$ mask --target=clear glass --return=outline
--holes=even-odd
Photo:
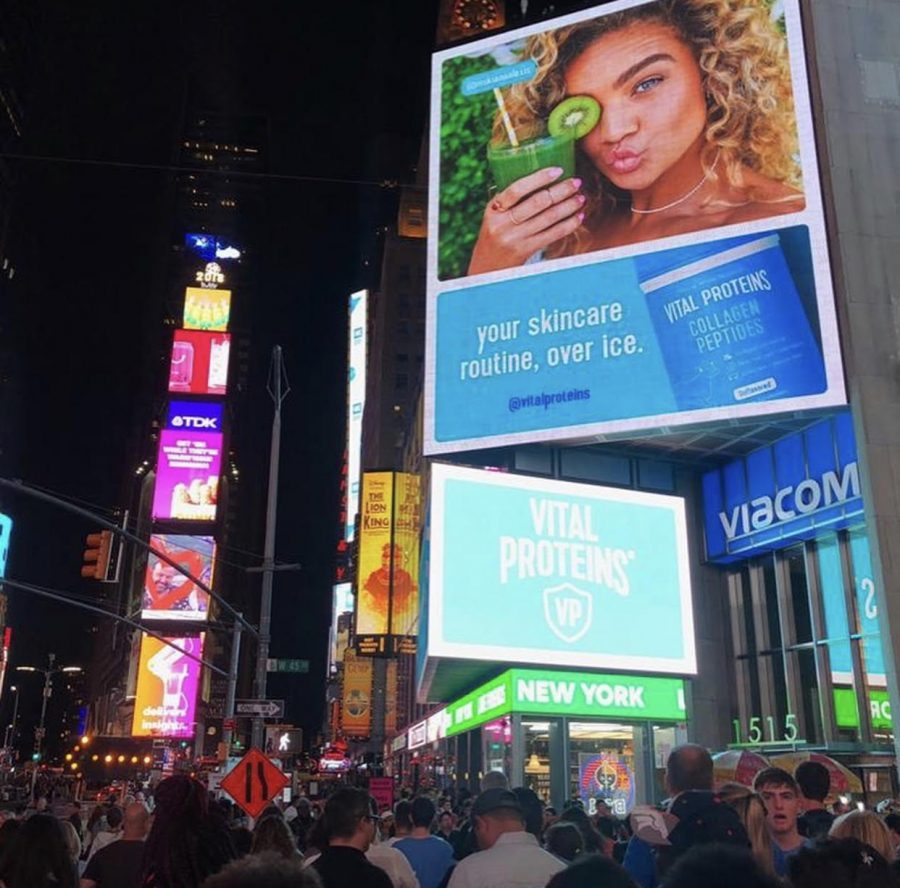
[[[550,804],[551,794],[551,765],[549,745],[549,734],[550,724],[546,721],[523,721],[522,726],[524,741],[524,786],[533,790],[545,804]]]

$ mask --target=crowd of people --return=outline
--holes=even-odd
[[[287,804],[271,804],[251,826],[231,802],[213,799],[202,784],[185,774],[163,779],[150,798],[137,794],[96,804],[86,822],[79,802],[70,803],[66,814],[54,815],[40,799],[33,809],[8,816],[0,827],[0,888],[353,888],[777,888],[900,888],[900,814],[855,809],[838,813],[825,806],[830,795],[830,772],[816,762],[805,762],[792,774],[774,767],[758,772],[752,788],[735,783],[713,789],[713,762],[707,749],[687,743],[671,752],[666,769],[667,802],[658,807],[638,806],[627,820],[617,819],[601,800],[588,811],[574,798],[559,813],[526,787],[510,788],[503,772],[485,774],[478,795],[405,797],[390,810],[380,812],[365,788],[343,786],[318,806],[299,796]]]

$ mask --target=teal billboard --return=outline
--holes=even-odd
[[[434,678],[447,699],[456,690],[441,680],[442,665],[454,661],[496,662],[693,675],[696,665],[684,501],[675,497],[436,464],[432,468],[430,548],[421,686],[435,700]]]

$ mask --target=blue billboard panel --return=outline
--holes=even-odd
[[[186,249],[198,258],[209,261],[235,260],[241,258],[242,252],[229,240],[209,233],[186,233],[184,240]]]
[[[688,674],[696,672],[696,663],[684,501],[676,497],[572,483],[438,464],[432,465],[431,518],[426,613],[419,645],[425,648],[424,678],[447,661],[460,660]]]
[[[844,529],[861,520],[863,509],[855,440],[849,411],[843,411],[808,428],[704,475],[703,487],[707,556],[712,562],[725,563],[789,545],[799,540],[812,538],[826,530]]]
[[[843,402],[842,382],[829,380],[816,307],[809,233],[803,226],[685,247],[444,292],[436,300],[433,334],[433,410],[429,418],[429,452],[436,453],[537,440],[600,438],[685,423],[757,415]]]
[[[7,515],[0,513],[0,579],[5,575],[13,523],[12,519]]]

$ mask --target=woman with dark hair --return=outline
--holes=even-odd
[[[639,888],[620,864],[601,854],[592,854],[583,856],[563,870],[554,875],[547,884],[547,888],[599,888]]]
[[[69,852],[60,822],[51,814],[34,814],[17,831],[12,842],[8,845],[0,862],[0,880],[6,888],[77,888],[77,871]]]
[[[196,888],[209,876],[217,872],[236,856],[229,832],[219,809],[209,810],[207,790],[199,782],[185,775],[176,775],[161,781],[156,790],[155,797],[154,822],[146,842],[142,883],[143,888]]]
[[[298,851],[293,837],[288,826],[280,815],[269,815],[260,819],[254,827],[251,853],[255,855],[266,852],[273,852],[287,859],[292,859],[298,856]]]
[[[581,806],[573,805],[564,809],[560,817],[560,822],[567,822],[575,824],[582,834],[585,853],[605,853],[603,838],[593,826],[587,814]]]

